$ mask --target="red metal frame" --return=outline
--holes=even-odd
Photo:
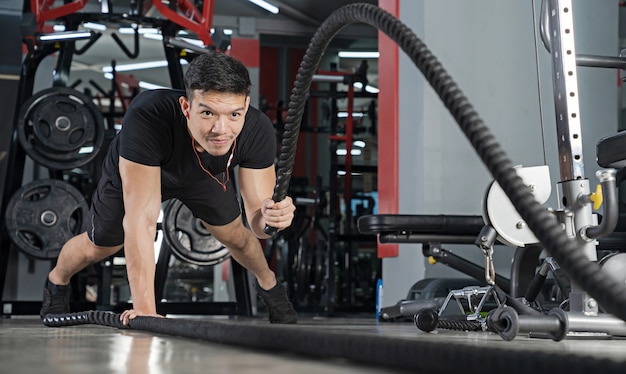
[[[37,21],[37,31],[42,31],[45,21],[59,18],[76,12],[82,9],[86,4],[88,0],[76,0],[51,9],[51,7],[56,0],[31,0],[30,4],[32,13],[34,14]]]
[[[213,0],[204,0],[203,4],[202,13],[197,9],[190,0],[176,0],[176,7],[182,14],[164,4],[161,0],[153,0],[152,3],[163,16],[180,26],[193,32],[201,39],[206,46],[215,46],[210,34],[214,10],[213,7],[214,3]],[[30,0],[31,11],[35,16],[37,23],[37,31],[42,31],[45,21],[59,18],[79,11],[85,6],[88,0],[74,0],[65,4],[56,7],[52,7],[56,0]]]
[[[379,64],[379,78],[378,123],[385,127],[381,130],[377,131],[379,151],[378,156],[378,192],[379,196],[378,207],[378,214],[398,214],[399,204],[399,156],[398,152],[399,124],[399,103],[398,99],[399,85],[399,49],[396,43],[383,32],[378,31],[378,44],[380,53]],[[399,244],[383,244],[379,242],[378,247],[378,258],[399,256]],[[399,0],[379,0],[379,7],[399,18]]]
[[[115,76],[116,80],[115,84],[116,92],[120,99],[123,111],[125,113],[133,98],[129,96],[132,94],[133,89],[139,89],[139,81],[132,74],[130,75],[121,74],[116,72]],[[123,83],[128,87],[124,91]]]
[[[215,46],[210,34],[210,29],[212,25],[213,13],[213,0],[204,0],[202,12],[199,12],[197,8],[188,0],[176,0],[176,7],[184,14],[181,14],[165,5],[161,0],[153,0],[153,4],[162,15],[178,25],[193,32],[204,42],[205,46]]]

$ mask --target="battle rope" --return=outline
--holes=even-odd
[[[360,22],[374,26],[391,38],[412,60],[439,96],[493,176],[503,189],[529,227],[571,279],[582,287],[608,311],[626,321],[626,294],[624,287],[604,274],[596,263],[589,261],[572,240],[568,239],[556,219],[537,202],[531,192],[517,175],[512,163],[461,91],[421,40],[406,26],[391,14],[373,5],[367,4],[351,4],[338,9],[319,27],[312,39],[299,69],[290,100],[278,165],[278,176],[273,199],[279,201],[285,198],[294,161],[299,128],[312,78],[330,41],[341,29],[350,24]],[[50,326],[67,326],[75,324],[93,323],[120,327],[119,314],[92,312],[75,314],[44,316],[43,323]],[[128,326],[149,331],[175,334],[179,324],[196,322],[144,317],[137,317]],[[295,330],[272,326],[277,331],[288,331],[295,334]]]
[[[498,341],[486,340],[477,345],[461,342],[456,339],[441,339],[435,334],[425,334],[419,339],[392,336],[351,329],[335,328],[317,324],[279,325],[261,324],[257,321],[210,319],[195,320],[172,318],[138,317],[129,321],[129,329],[199,340],[277,353],[288,352],[309,357],[317,357],[322,362],[331,358],[340,358],[368,365],[377,365],[387,370],[391,368],[405,369],[409,372],[446,373],[460,371],[469,374],[480,374],[492,372],[504,372],[511,374],[566,372],[571,374],[580,373],[600,372],[604,374],[623,373],[623,361],[606,358],[596,352],[582,352],[575,355],[571,352],[541,349],[530,349],[512,350]],[[120,328],[119,314],[100,311],[84,313],[76,313],[75,318],[83,323],[97,323]],[[62,321],[68,316],[46,316],[43,321],[58,319],[58,326],[70,326]]]
[[[329,43],[341,29],[350,24],[360,22],[374,26],[391,38],[407,54],[422,73],[454,118],[494,178],[500,185],[528,226],[569,277],[597,300],[604,310],[626,321],[626,291],[623,286],[602,272],[598,264],[589,261],[583,252],[579,250],[575,242],[567,237],[556,218],[537,202],[532,193],[517,174],[511,161],[462,92],[428,48],[410,29],[394,16],[376,6],[368,4],[351,4],[337,10],[321,25],[312,38],[298,72],[290,100],[278,165],[278,177],[273,199],[277,202],[285,198],[295,155],[298,132],[312,78]]]

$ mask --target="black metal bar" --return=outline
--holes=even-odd
[[[103,262],[100,267],[101,270],[100,275],[98,282],[97,305],[99,309],[104,309],[109,308],[112,304],[112,293],[111,289],[113,274],[112,276],[113,269],[112,258],[107,258],[101,262]]]
[[[175,36],[177,29],[175,25],[170,23],[170,24],[163,25],[162,31],[163,39],[163,45],[166,59],[168,62],[168,66],[167,66],[170,78],[172,88],[179,89],[185,89],[184,80],[184,76],[180,61],[181,56],[180,55],[181,49],[177,47],[168,44],[166,41]]]
[[[130,51],[116,33],[112,33],[111,35],[114,40],[126,55],[128,57],[132,59],[134,59],[138,57],[140,49],[139,46],[139,35],[137,25],[134,29],[134,48],[132,52]]]
[[[335,290],[338,288],[335,285],[335,263],[338,258],[336,244],[338,240],[337,237],[340,229],[340,212],[337,211],[338,201],[337,195],[338,191],[337,184],[337,177],[338,163],[336,154],[337,146],[337,141],[331,139],[329,146],[330,157],[329,174],[329,210],[327,250],[327,284],[325,312],[330,316],[335,313],[335,308],[337,303]],[[331,103],[330,133],[333,134],[337,133],[338,121],[336,114],[338,111],[337,98],[332,96]],[[330,92],[337,92],[337,83],[330,83]],[[336,71],[336,65],[330,68]]]
[[[536,268],[539,261],[539,256],[543,250],[543,247],[539,245],[534,245],[530,246],[516,248],[513,258],[511,272],[511,281],[509,294],[515,298],[524,296],[529,288],[534,277]]]
[[[166,283],[170,260],[172,254],[169,246],[164,239],[161,245],[155,271],[155,297],[157,301],[162,300],[164,296],[165,285]]]
[[[75,49],[74,54],[79,55],[80,55],[86,52],[90,47],[94,45],[97,40],[102,36],[102,33],[96,32],[94,32],[88,42],[81,47],[77,49]]]
[[[438,242],[450,244],[473,244],[476,238],[475,236],[467,235],[450,235],[428,234],[419,234],[411,232],[384,232],[379,235],[379,241],[382,243],[419,243]]]
[[[611,68],[622,69],[626,69],[626,58],[620,57],[616,57],[593,55],[584,55],[578,54],[576,57],[576,66],[588,67]]]
[[[0,75],[6,77],[0,79],[0,99],[2,103],[0,107],[0,118],[10,119],[4,123],[0,124],[0,154],[6,155],[0,158],[0,181],[0,199],[2,203],[0,211],[0,221],[4,222],[5,213],[8,201],[15,190],[12,183],[14,168],[13,160],[17,159],[16,149],[20,147],[14,135],[14,127],[10,121],[18,110],[17,99],[15,93],[19,88],[20,67],[22,56],[22,47],[20,38],[5,38],[3,45],[3,52],[0,56]],[[9,257],[11,246],[11,241],[5,230],[0,228],[1,233],[0,252],[0,301],[2,298],[9,261]],[[19,31],[21,15],[17,13],[10,13],[7,8],[6,13],[0,10],[0,32],[4,35],[11,35]]]
[[[19,143],[17,132],[17,126],[19,113],[21,105],[32,95],[34,85],[35,73],[41,61],[49,54],[56,50],[50,45],[46,45],[38,50],[32,50],[27,54],[22,63],[20,72],[19,81],[17,85],[17,95],[12,95],[17,98],[14,112],[12,117],[12,123],[10,126],[11,139],[6,158],[6,170],[4,173],[4,186],[2,192],[2,202],[0,208],[0,217],[5,217],[6,210],[9,202],[13,194],[21,187],[23,180],[24,166],[26,155],[24,150]],[[12,247],[12,242],[6,230],[0,230],[0,276],[0,301],[3,295],[10,251]],[[16,91],[13,86],[12,89],[4,92],[10,93]],[[21,43],[20,45],[19,54],[21,59]],[[10,20],[7,21],[10,27]],[[12,101],[9,98],[7,102]]]
[[[74,53],[75,47],[75,41],[68,41],[61,43],[62,47],[59,49],[56,67],[55,67],[54,71],[53,80],[53,87],[68,87],[70,83],[69,82],[69,76]]]
[[[251,295],[249,286],[247,270],[241,265],[231,258],[230,262],[232,267],[235,290],[235,295],[238,315],[247,316],[251,316],[252,314]]]

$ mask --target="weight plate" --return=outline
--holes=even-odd
[[[201,220],[193,216],[191,210],[185,206],[182,202],[176,199],[172,199],[167,205],[164,211],[162,226],[164,238],[175,256],[181,261],[197,265],[208,266],[219,264],[230,257],[230,253],[226,247],[208,232],[203,225]]]
[[[314,288],[313,297],[317,302],[321,302],[321,299],[326,287],[325,283],[327,262],[327,254],[326,249],[324,245],[318,244],[318,245],[315,251],[315,263],[312,269],[313,273],[312,278],[314,281]]]
[[[88,213],[88,206],[82,194],[74,187],[68,183],[58,180],[44,179],[34,181],[23,186],[12,196],[8,204],[5,218],[7,230],[12,241],[18,248],[31,258],[48,260],[57,258],[62,247],[69,239],[85,230],[86,217]]]
[[[36,162],[51,169],[60,170],[67,170],[82,166],[92,161],[102,146],[104,139],[104,121],[101,113],[90,98],[80,92],[70,88],[56,87],[40,91],[27,100],[20,108],[19,119],[17,126],[19,140],[26,153]]]
[[[293,265],[294,282],[296,299],[302,304],[306,302],[307,296],[309,293],[310,277],[311,259],[312,261],[311,252],[308,248],[307,243],[300,237],[299,243]]]

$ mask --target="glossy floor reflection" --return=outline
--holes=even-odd
[[[52,328],[43,326],[37,317],[0,319],[0,373],[58,374],[85,373],[93,374],[106,373],[157,374],[182,373],[230,373],[245,374],[272,373],[276,374],[365,373],[400,373],[400,371],[369,367],[340,360],[319,360],[283,352],[266,352],[178,337],[158,335],[142,332],[92,325]]]
[[[43,326],[37,316],[0,318],[0,373],[87,373],[91,374],[110,373],[154,374],[191,373],[283,374],[290,373],[306,374],[399,373],[485,373],[490,372],[529,373],[626,373],[626,338],[589,336],[570,337],[558,342],[547,339],[532,338],[521,334],[512,341],[504,341],[495,333],[440,330],[429,333],[421,332],[410,322],[377,323],[373,318],[336,318],[302,317],[300,324],[283,329],[286,334],[317,342],[310,349],[321,349],[320,344],[338,339],[319,339],[319,334],[351,337],[344,342],[332,347],[332,352],[357,346],[358,360],[335,358],[321,358],[306,354],[269,350],[276,343],[267,338],[268,350],[252,349],[190,338],[94,325],[85,325],[55,328]],[[275,332],[278,328],[273,327],[264,319],[229,319],[222,317],[218,324],[225,324],[227,333],[244,328],[245,335],[252,335],[265,325]],[[388,365],[367,365],[361,362],[361,356],[381,352]],[[409,371],[393,370],[392,363],[408,356],[418,369]],[[383,339],[386,344],[373,350],[371,337]]]

